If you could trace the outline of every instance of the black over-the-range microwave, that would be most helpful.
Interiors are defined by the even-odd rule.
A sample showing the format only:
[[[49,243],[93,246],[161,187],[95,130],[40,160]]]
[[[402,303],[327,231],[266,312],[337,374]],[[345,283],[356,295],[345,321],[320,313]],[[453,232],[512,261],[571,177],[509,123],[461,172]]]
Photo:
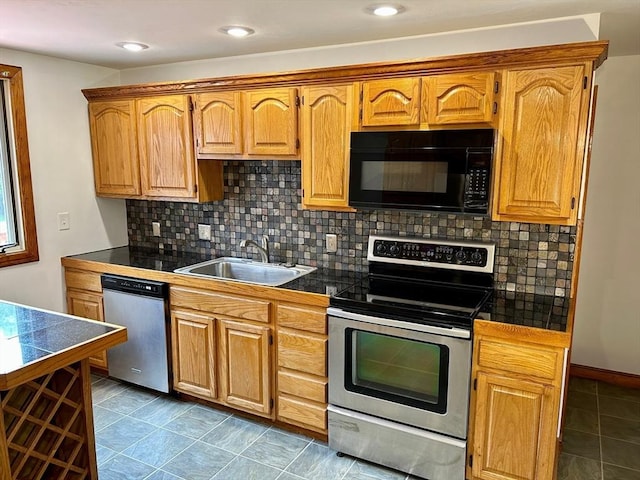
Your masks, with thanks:
[[[464,130],[357,132],[351,133],[349,205],[356,208],[371,209],[408,209],[486,215],[489,209],[492,164],[494,147],[494,130],[490,129]]]

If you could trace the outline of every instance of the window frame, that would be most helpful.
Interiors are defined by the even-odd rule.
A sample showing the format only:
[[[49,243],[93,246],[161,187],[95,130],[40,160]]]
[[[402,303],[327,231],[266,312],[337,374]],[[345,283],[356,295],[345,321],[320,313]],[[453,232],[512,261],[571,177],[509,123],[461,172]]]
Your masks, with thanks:
[[[24,248],[18,249],[12,249],[0,254],[0,268],[25,263],[39,261],[39,256],[37,238],[35,213],[31,175],[23,84],[22,67],[0,64],[0,80],[7,81],[9,85],[10,113],[12,124],[15,159],[10,160],[15,168],[14,177],[16,181],[13,186],[17,202],[20,206],[19,219],[15,219],[21,229],[22,235],[20,245]]]

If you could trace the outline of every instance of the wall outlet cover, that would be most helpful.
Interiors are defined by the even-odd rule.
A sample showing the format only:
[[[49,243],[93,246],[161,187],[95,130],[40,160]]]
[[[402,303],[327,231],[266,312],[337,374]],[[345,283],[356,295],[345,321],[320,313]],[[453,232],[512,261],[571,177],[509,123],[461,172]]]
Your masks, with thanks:
[[[152,222],[152,235],[156,237],[158,237],[161,235],[160,230],[160,222]]]
[[[329,253],[333,253],[337,252],[337,235],[335,234],[327,234],[325,238],[326,240],[326,251]]]
[[[64,230],[69,230],[70,228],[70,217],[69,212],[61,212],[57,214],[58,229],[61,231]]]
[[[201,240],[211,240],[211,225],[199,224],[198,225],[198,238]]]

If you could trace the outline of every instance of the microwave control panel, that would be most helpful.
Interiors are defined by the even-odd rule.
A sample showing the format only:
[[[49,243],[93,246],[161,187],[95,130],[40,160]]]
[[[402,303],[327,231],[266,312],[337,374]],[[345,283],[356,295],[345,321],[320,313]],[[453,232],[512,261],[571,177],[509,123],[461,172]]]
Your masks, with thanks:
[[[466,176],[464,200],[464,204],[465,208],[486,208],[489,200],[489,188],[490,176],[488,168],[480,167],[472,167]]]

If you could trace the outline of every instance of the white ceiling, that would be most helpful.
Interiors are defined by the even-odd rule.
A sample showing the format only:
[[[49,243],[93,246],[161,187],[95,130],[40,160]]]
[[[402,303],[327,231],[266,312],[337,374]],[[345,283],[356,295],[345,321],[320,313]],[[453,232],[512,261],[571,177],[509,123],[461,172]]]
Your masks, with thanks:
[[[540,20],[593,13],[601,13],[600,39],[610,40],[610,56],[640,54],[640,0],[391,0],[407,9],[397,17],[379,18],[366,13],[366,8],[385,0],[0,0],[0,47],[37,53],[120,69],[176,62],[377,40]],[[219,28],[227,25],[243,25],[253,28],[256,33],[244,39],[231,38],[218,32]],[[120,41],[137,41],[150,45],[149,49],[135,55],[114,45]]]

